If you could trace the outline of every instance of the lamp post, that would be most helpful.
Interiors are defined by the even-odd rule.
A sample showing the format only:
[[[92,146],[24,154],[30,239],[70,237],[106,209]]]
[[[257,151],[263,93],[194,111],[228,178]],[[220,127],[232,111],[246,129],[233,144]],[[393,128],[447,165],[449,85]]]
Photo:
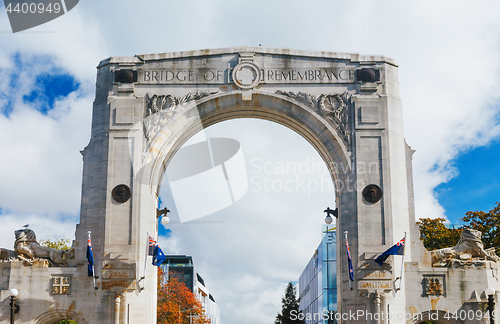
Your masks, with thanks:
[[[20,309],[18,303],[17,305],[17,300],[18,290],[14,288],[11,288],[9,294],[10,292],[10,323],[13,324],[14,324],[15,318],[15,314],[19,312]]]
[[[327,209],[323,211],[328,214],[327,215],[325,219],[325,223],[329,225],[330,224],[333,222],[333,218],[330,216],[332,215],[336,218],[338,218],[338,208],[337,208],[334,210],[333,210],[328,207],[327,208]]]
[[[495,289],[489,287],[485,292],[488,297],[488,304],[487,309],[489,313],[490,320],[490,324],[494,324],[494,304],[495,306],[494,299]]]
[[[166,226],[169,222],[169,219],[167,214],[171,211],[169,210],[165,207],[166,208],[159,210],[158,208],[157,211],[157,218],[161,217],[162,215],[161,221],[162,225]]]

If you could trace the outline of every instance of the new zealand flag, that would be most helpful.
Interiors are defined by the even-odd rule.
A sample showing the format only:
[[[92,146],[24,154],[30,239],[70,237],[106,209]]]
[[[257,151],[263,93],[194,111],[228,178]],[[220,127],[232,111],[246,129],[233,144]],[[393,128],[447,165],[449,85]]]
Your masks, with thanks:
[[[89,277],[93,277],[94,275],[94,266],[93,255],[92,250],[90,233],[89,232],[88,237],[87,248],[86,257],[88,261],[88,275]]]
[[[348,246],[347,234],[346,237],[346,241],[347,253],[348,261],[349,273],[349,277],[350,281],[354,281],[354,273],[353,268],[352,261],[350,253],[349,244]]]
[[[156,244],[154,250],[152,264],[156,266],[160,266],[162,262],[163,262],[167,259],[166,258],[163,252],[159,246],[160,245]]]
[[[405,238],[403,238],[397,243],[377,257],[375,260],[381,266],[390,255],[404,255],[405,245]]]

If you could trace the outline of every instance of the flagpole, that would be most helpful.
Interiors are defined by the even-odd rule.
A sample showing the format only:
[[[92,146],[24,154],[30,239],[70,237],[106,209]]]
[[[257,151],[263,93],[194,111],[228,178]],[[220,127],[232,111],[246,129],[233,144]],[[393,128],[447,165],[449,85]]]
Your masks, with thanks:
[[[399,279],[400,281],[399,288],[395,291],[401,290],[402,280],[404,265],[404,259],[406,247],[406,240],[407,232],[405,231],[403,251],[402,261],[401,266],[401,271]]]
[[[146,247],[145,256],[144,267],[143,276],[139,279],[141,280],[145,280],[146,272],[147,263],[147,259],[149,248],[149,231],[147,231],[146,240]],[[145,286],[145,284],[143,284],[143,289]]]
[[[344,231],[346,244],[348,242],[347,236],[348,232],[349,231]],[[349,276],[349,284],[350,290],[352,290],[352,286],[350,277],[350,273]],[[348,249],[347,245],[346,245],[346,249]],[[347,270],[350,271],[350,269]],[[348,267],[349,269],[349,266]]]
[[[94,263],[92,265],[93,281],[93,285],[95,290],[96,288],[96,283],[95,278],[96,280],[95,276],[96,278],[95,274]],[[88,231],[88,239],[91,243],[91,231]]]

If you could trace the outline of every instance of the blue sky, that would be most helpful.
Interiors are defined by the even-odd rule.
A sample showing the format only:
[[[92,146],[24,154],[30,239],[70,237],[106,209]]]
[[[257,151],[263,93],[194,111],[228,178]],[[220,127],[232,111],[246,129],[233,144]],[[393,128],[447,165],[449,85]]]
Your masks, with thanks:
[[[449,163],[456,169],[457,175],[449,181],[436,187],[435,192],[440,204],[445,208],[445,214],[452,224],[462,224],[459,219],[464,216],[467,211],[488,211],[492,209],[496,206],[496,202],[500,202],[500,139],[496,138],[492,142],[485,146],[479,147],[462,153],[454,160]]]
[[[349,1],[314,0],[304,6],[303,0],[254,0],[250,7],[246,2],[215,0],[173,2],[154,0],[141,3],[123,0],[84,0],[68,13],[48,23],[24,32],[12,34],[5,11],[0,9],[0,213],[2,222],[0,230],[0,247],[12,248],[14,230],[29,222],[40,239],[74,238],[75,225],[79,217],[82,165],[81,150],[89,143],[92,105],[95,93],[96,65],[106,57],[259,44],[272,47],[382,55],[394,58],[399,65],[399,77],[406,141],[416,152],[413,157],[416,210],[417,217],[448,217],[453,224],[469,210],[490,210],[499,199],[500,73],[500,19],[500,2],[492,0],[478,2],[434,1],[404,2],[395,0]],[[251,192],[236,204],[229,207],[220,215],[208,216],[207,220],[225,222],[234,234],[229,238],[214,224],[193,224],[183,229],[172,220],[171,236],[161,228],[159,240],[166,251],[194,255],[203,276],[226,318],[239,323],[273,322],[287,280],[295,281],[319,242],[324,209],[331,204],[328,192],[311,199],[307,193],[296,192],[290,195]],[[260,121],[242,120],[217,125],[206,132],[211,136],[233,136],[246,143],[244,150],[245,157],[277,162],[317,158],[317,154],[305,140],[281,126]],[[210,253],[227,245],[227,240],[246,253],[254,252],[259,257],[252,263],[220,259]],[[204,256],[211,256],[223,267],[244,273],[237,284],[222,273],[211,272],[210,261]],[[187,246],[177,234],[184,231],[188,237],[207,239],[202,244]],[[301,237],[293,255],[285,247],[294,243],[293,235]],[[256,308],[265,310],[258,320],[250,322]],[[289,262],[286,270],[273,266],[278,257],[281,263]],[[231,296],[234,286],[247,290]],[[257,230],[264,222],[268,225],[262,235]],[[242,238],[257,237],[251,246]],[[297,210],[296,201],[311,201],[310,205],[301,204]],[[304,228],[304,233],[293,232],[298,227]],[[279,237],[272,241],[268,238],[277,233]],[[287,140],[284,146],[275,138]]]

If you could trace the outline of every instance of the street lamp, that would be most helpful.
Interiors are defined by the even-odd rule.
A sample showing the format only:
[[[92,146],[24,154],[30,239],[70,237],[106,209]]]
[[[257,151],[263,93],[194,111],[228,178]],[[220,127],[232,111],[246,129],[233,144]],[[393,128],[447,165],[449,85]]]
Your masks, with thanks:
[[[167,213],[171,212],[166,207],[163,209],[157,209],[157,218],[158,218],[163,215],[162,219],[161,217],[161,222],[164,226],[168,224],[169,223],[169,219]]]
[[[19,312],[20,309],[18,303],[17,305],[17,300],[16,298],[18,294],[18,290],[14,288],[13,288],[9,290],[10,298],[10,311],[11,309],[10,316],[10,323],[13,324],[14,324],[15,316],[15,314]]]
[[[333,222],[333,218],[329,215],[333,215],[336,218],[338,218],[338,208],[337,208],[334,210],[333,210],[328,207],[327,208],[327,209],[323,211],[328,214],[327,215],[325,219],[325,223],[329,225],[330,224]]]
[[[488,287],[485,292],[488,297],[488,303],[487,310],[489,311],[490,323],[490,324],[494,324],[494,319],[493,315],[494,309],[494,304],[495,306],[494,299],[495,289]]]

